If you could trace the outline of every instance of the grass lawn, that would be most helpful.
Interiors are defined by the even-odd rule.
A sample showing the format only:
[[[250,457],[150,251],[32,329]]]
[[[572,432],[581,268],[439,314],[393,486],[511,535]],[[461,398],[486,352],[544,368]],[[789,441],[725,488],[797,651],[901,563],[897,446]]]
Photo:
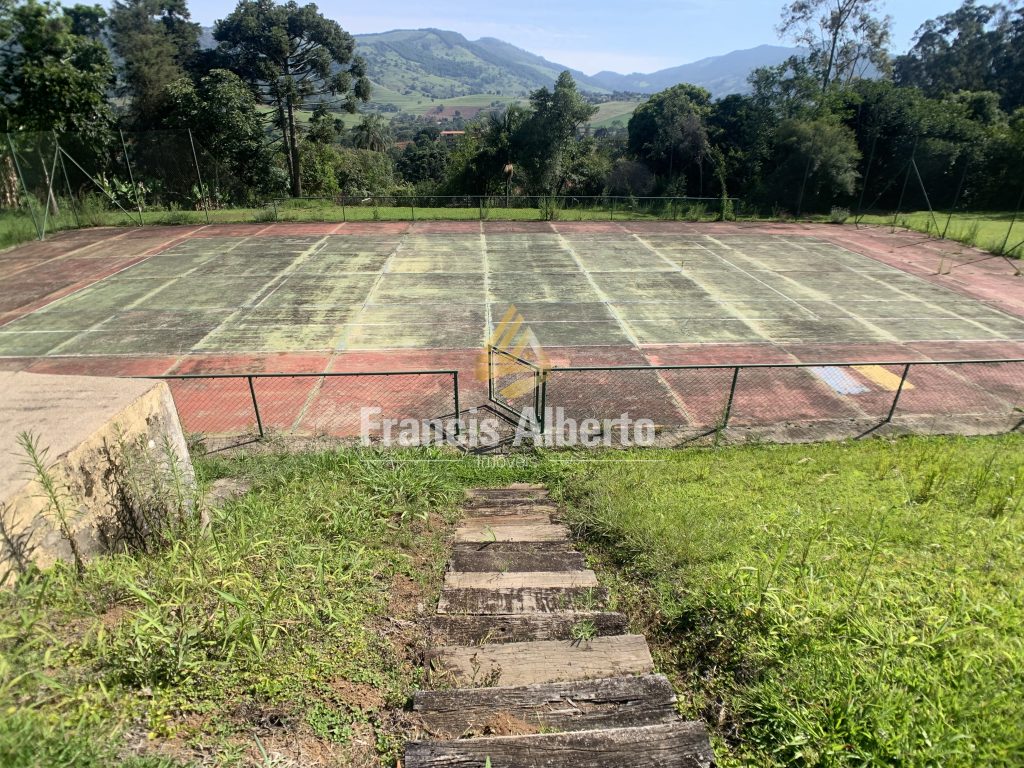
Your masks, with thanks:
[[[953,215],[951,219],[945,214],[936,213],[934,220],[927,210],[899,215],[896,219],[897,226],[937,236],[945,232],[945,237],[994,253],[1003,253],[1004,241],[1007,255],[1019,258],[1024,257],[1024,215],[1018,216],[1010,232],[1013,212],[966,213]],[[866,224],[892,225],[893,216],[866,215],[862,219]]]
[[[574,468],[575,481],[565,485],[573,527],[588,539],[620,604],[651,638],[659,667],[675,678],[685,714],[703,717],[715,732],[720,765],[797,765],[1020,766],[1024,748],[1024,455],[1024,435],[995,438],[920,438],[806,446],[761,446],[636,454],[644,463],[622,460]]]
[[[478,206],[429,208],[402,206],[374,206],[369,204],[342,207],[329,200],[286,200],[260,208],[230,208],[205,211],[182,210],[172,211],[144,210],[143,221],[148,225],[176,225],[199,224],[214,223],[265,223],[275,221],[339,221],[480,220],[481,214]],[[642,200],[634,210],[623,201],[618,201],[613,209],[596,202],[592,207],[562,209],[553,214],[561,221],[670,219],[674,216],[669,208],[658,214],[643,210]],[[35,223],[26,211],[0,211],[0,249],[36,239]],[[545,214],[538,207],[520,208],[484,207],[484,218],[490,220],[536,221],[545,219]],[[118,210],[108,211],[92,211],[84,222],[89,226],[135,226],[139,221]],[[675,210],[676,219],[689,221],[714,220],[717,216],[717,206],[713,204],[689,209],[681,203]],[[67,212],[59,218],[48,221],[47,234],[75,227],[75,219]]]
[[[6,767],[210,765],[394,765],[410,722],[402,708],[420,679],[411,627],[419,604],[430,605],[442,578],[445,527],[468,484],[515,482],[525,471],[472,464],[394,463],[377,454],[340,453],[199,460],[198,467],[205,482],[223,476],[242,476],[256,483],[248,494],[213,512],[210,531],[182,530],[172,547],[153,554],[120,555],[93,561],[80,581],[70,566],[23,578],[13,590],[0,590],[0,765]]]
[[[0,766],[102,766],[119,759],[138,766],[304,764],[392,765],[413,722],[403,707],[420,681],[414,619],[433,604],[446,556],[444,540],[465,486],[547,482],[567,505],[567,515],[635,629],[649,634],[660,669],[674,678],[684,714],[707,719],[721,765],[1018,766],[1024,746],[1024,435],[993,438],[874,439],[856,443],[583,454],[553,453],[489,460],[427,451],[376,453],[354,451],[197,459],[201,478],[242,477],[255,484],[246,495],[214,511],[208,533],[188,528],[167,550],[94,560],[81,581],[65,566],[26,578],[0,598]]]

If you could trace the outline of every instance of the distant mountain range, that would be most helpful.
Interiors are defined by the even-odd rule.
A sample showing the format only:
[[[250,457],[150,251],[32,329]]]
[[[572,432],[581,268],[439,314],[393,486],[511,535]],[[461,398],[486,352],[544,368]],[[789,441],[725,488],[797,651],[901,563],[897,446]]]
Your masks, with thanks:
[[[411,103],[476,95],[493,95],[496,101],[525,97],[531,91],[543,86],[551,86],[561,71],[570,70],[581,90],[598,94],[609,94],[616,91],[650,94],[683,82],[705,87],[716,97],[749,91],[747,78],[755,68],[779,64],[802,49],[768,45],[735,51],[647,74],[635,73],[625,75],[605,70],[591,76],[562,64],[556,63],[495,38],[468,39],[457,32],[434,29],[420,29],[356,35],[357,52],[367,60],[369,74],[375,85],[373,102],[379,104],[392,103],[402,107]],[[216,45],[210,27],[202,28],[200,46],[209,47]]]
[[[373,101],[387,101],[387,93],[441,99],[484,93],[502,97],[520,97],[541,86],[551,86],[561,71],[569,70],[582,90],[602,94],[618,91],[654,93],[681,82],[688,82],[708,89],[716,97],[748,91],[747,76],[756,68],[780,63],[801,49],[767,45],[736,51],[648,74],[636,73],[627,75],[606,71],[591,76],[567,66],[556,63],[495,38],[469,40],[459,33],[435,29],[420,29],[356,35],[357,52],[367,60],[370,77],[383,90]]]

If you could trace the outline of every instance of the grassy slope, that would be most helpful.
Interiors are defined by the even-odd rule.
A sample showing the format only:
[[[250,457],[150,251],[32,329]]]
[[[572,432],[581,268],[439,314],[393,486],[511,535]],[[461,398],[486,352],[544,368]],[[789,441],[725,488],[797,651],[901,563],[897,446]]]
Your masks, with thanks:
[[[611,127],[613,123],[617,122],[625,126],[640,102],[632,101],[613,101],[600,104],[598,111],[590,121],[591,129]]]
[[[187,530],[176,547],[158,554],[95,561],[80,584],[68,569],[53,570],[0,597],[0,765],[109,765],[112,750],[147,753],[134,764],[157,766],[157,755],[208,756],[209,765],[234,765],[265,750],[294,756],[295,745],[334,760],[392,760],[409,726],[399,709],[419,680],[402,623],[437,588],[443,563],[442,518],[419,519],[431,507],[449,518],[464,486],[525,480],[548,482],[569,502],[569,519],[585,536],[618,604],[654,642],[660,668],[675,677],[685,713],[708,718],[724,765],[1012,765],[1022,752],[1024,644],[1024,508],[1024,437],[874,440],[857,443],[606,454],[591,464],[564,453],[504,461],[460,457],[443,463],[391,461],[410,454],[333,453],[201,460],[203,477],[246,476],[257,482],[252,492],[215,513],[209,535]]]
[[[1022,681],[1024,669],[1024,437],[995,438],[882,440],[814,446],[772,446],[642,454],[658,463],[612,462],[579,469],[577,484],[568,487],[574,526],[593,540],[613,579],[619,600],[656,640],[661,668],[674,671],[688,715],[705,717],[717,731],[720,760],[726,765],[804,765],[1017,766],[1024,749]]]
[[[208,535],[189,529],[170,550],[151,555],[113,557],[92,562],[83,581],[77,581],[71,568],[57,568],[0,594],[0,766],[104,766],[133,754],[131,765],[170,765],[207,755],[204,765],[239,765],[244,757],[259,762],[261,748],[298,760],[273,764],[367,764],[393,760],[403,742],[405,723],[400,711],[421,674],[404,647],[415,606],[439,586],[446,526],[437,512],[450,515],[466,485],[516,481],[525,471],[417,462],[398,465],[368,453],[346,452],[322,455],[203,460],[199,467],[206,478],[238,474],[256,480],[255,490],[215,512]]]
[[[896,225],[933,235],[940,234],[945,230],[948,238],[995,253],[1000,253],[1005,241],[1007,254],[1019,258],[1024,257],[1024,216],[1018,216],[1010,232],[1010,227],[1013,216],[1012,212],[966,213],[953,215],[947,227],[947,216],[936,212],[934,220],[927,210],[899,215],[896,220]],[[893,222],[892,216],[872,216],[862,218],[865,223],[889,225]],[[1008,230],[1010,235],[1007,242]]]

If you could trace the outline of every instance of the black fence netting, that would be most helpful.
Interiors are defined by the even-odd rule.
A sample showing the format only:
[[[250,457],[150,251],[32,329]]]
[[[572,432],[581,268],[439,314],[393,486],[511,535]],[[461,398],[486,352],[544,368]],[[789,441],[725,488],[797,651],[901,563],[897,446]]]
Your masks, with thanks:
[[[168,382],[183,429],[190,435],[206,438],[262,438],[277,435],[293,437],[323,437],[407,445],[420,445],[440,442],[459,435],[457,371],[416,371],[300,374],[185,375],[155,377]]]

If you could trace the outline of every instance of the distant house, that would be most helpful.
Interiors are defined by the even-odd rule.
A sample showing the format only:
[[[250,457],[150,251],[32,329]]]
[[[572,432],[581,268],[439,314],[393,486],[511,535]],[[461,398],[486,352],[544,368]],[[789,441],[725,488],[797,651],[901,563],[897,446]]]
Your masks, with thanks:
[[[444,130],[440,132],[439,137],[441,141],[449,143],[454,143],[457,139],[465,134],[465,130]]]

